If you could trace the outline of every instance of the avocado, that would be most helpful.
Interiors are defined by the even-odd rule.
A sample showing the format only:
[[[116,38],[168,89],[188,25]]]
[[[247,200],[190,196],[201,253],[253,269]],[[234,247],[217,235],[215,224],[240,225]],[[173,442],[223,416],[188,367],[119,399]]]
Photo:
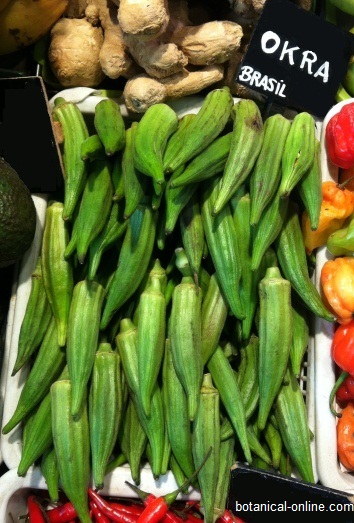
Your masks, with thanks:
[[[0,156],[0,268],[11,265],[19,261],[31,245],[33,240],[36,228],[36,209],[30,191],[14,168]]]

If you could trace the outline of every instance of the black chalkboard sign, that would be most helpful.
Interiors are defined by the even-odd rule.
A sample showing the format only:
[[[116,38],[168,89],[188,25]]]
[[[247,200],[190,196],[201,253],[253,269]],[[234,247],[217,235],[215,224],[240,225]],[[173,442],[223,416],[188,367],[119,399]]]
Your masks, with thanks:
[[[59,150],[55,138],[52,125],[46,90],[42,78],[37,76],[25,77],[0,78],[0,154],[17,172],[32,193],[52,193],[61,189],[63,185],[63,169]]]
[[[323,117],[333,105],[338,88],[346,72],[350,57],[354,52],[354,35],[325,20],[314,13],[309,12],[286,0],[267,0],[251,38],[248,48],[238,72],[236,81],[264,95],[268,100],[287,107],[307,111],[318,117]]]

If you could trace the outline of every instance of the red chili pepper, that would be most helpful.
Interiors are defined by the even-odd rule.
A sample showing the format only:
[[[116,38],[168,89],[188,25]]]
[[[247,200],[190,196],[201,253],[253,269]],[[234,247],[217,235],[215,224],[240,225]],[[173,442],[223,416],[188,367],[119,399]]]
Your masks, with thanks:
[[[109,518],[114,522],[123,523],[136,523],[139,516],[134,514],[129,514],[125,512],[118,510],[111,506],[111,504],[106,501],[95,491],[89,487],[88,492],[90,499],[95,503],[102,513]]]
[[[71,502],[67,502],[63,504],[47,511],[46,513],[49,523],[70,523],[78,517],[75,508]]]
[[[139,516],[142,512],[144,508],[142,505],[134,504],[128,504],[113,502],[109,502],[109,505],[113,508],[121,511],[128,514]]]
[[[181,486],[174,491],[162,496],[156,497],[150,501],[152,494],[143,491],[134,485],[126,481],[126,482],[139,496],[144,502],[145,508],[136,523],[157,523],[163,520],[166,516],[173,519],[173,523],[179,522],[182,518],[172,513],[169,509],[170,505],[175,502],[180,492],[184,490],[198,474],[211,452],[212,448],[210,448],[199,467],[194,472]]]
[[[95,523],[111,523],[111,519],[109,518],[104,514],[102,512],[98,507],[96,503],[91,500],[89,504],[90,508],[92,512],[92,515],[95,519]]]
[[[145,492],[140,489],[134,485],[133,485],[126,481],[127,484],[137,493],[139,497],[143,502],[145,508],[149,506],[158,499],[154,494]],[[168,510],[162,519],[162,523],[183,523],[183,519],[178,516],[170,510]]]
[[[325,137],[326,146],[328,155],[333,164],[341,168],[346,169],[351,168],[354,164],[354,103],[350,103],[343,105],[339,112],[331,117],[326,127]]]
[[[218,518],[218,521],[221,523],[245,523],[244,520],[241,519],[233,514],[229,509],[225,509],[223,514]]]
[[[332,339],[331,350],[332,358],[339,368],[349,374],[354,375],[354,320],[352,320],[346,324],[340,324],[335,331]]]
[[[32,494],[28,496],[27,501],[28,519],[29,523],[47,523],[48,521],[44,508],[40,505],[38,498]]]

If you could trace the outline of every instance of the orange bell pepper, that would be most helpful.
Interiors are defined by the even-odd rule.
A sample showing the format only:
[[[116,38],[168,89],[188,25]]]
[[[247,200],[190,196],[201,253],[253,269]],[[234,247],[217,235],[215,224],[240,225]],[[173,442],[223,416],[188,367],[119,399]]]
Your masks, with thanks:
[[[336,429],[337,433],[337,452],[339,460],[345,468],[346,467],[349,471],[354,471],[354,402],[350,400],[341,412],[341,416],[338,420]]]
[[[321,287],[323,295],[323,300],[327,308],[336,316],[338,323],[345,325],[349,323],[354,318],[354,257],[338,257],[333,260],[329,260],[324,263],[321,270],[320,279]]]
[[[302,213],[302,230],[305,247],[307,254],[311,254],[314,249],[325,245],[329,236],[335,231],[340,229],[345,221],[354,211],[354,193],[341,185],[333,181],[326,181],[322,183],[322,201],[319,222],[317,229],[312,231],[308,214],[306,210]]]

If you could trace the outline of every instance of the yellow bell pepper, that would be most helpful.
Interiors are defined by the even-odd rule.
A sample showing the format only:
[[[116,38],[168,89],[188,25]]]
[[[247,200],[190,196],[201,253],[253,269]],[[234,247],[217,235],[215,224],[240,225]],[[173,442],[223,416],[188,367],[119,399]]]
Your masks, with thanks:
[[[308,213],[305,209],[302,215],[302,230],[305,247],[307,254],[311,254],[314,249],[325,245],[329,236],[335,231],[340,229],[345,221],[354,211],[354,193],[343,186],[333,181],[326,181],[322,183],[322,201],[319,222],[318,226],[316,230],[311,229]]]

